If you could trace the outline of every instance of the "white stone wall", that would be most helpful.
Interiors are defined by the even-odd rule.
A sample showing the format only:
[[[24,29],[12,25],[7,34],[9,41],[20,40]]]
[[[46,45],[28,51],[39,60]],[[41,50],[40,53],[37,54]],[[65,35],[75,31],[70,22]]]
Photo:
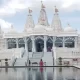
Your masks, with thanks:
[[[78,48],[55,48],[56,57],[56,61],[58,65],[58,59],[59,57],[63,58],[63,63],[65,61],[69,61],[71,66],[72,65],[75,63],[77,64],[77,62],[73,62],[73,59],[76,58],[79,60],[80,58],[80,49]]]
[[[8,63],[9,63],[10,66],[11,64],[13,60],[12,61],[13,57],[16,58],[20,58],[23,51],[23,48],[14,48],[12,49],[4,49],[0,50],[0,60],[2,60],[1,63],[2,61],[2,66],[6,65],[5,64],[5,59],[4,61],[5,58],[10,59]]]

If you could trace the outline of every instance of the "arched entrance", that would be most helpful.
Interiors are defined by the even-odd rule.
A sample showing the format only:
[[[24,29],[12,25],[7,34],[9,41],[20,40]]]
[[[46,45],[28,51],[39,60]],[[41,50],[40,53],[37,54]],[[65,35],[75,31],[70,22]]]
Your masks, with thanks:
[[[52,40],[49,38],[47,41],[47,52],[51,52],[51,51],[53,44]]]
[[[35,40],[36,52],[42,52],[44,48],[44,41],[42,39],[38,39],[36,40]]]
[[[28,48],[28,52],[32,52],[32,41],[29,37],[29,40],[27,42]]]

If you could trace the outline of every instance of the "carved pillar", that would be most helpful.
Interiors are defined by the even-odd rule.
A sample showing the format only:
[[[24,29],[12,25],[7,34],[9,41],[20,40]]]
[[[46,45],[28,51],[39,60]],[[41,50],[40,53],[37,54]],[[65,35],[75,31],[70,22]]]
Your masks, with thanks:
[[[75,42],[74,47],[77,48],[77,44],[78,38],[76,36],[74,42]]]
[[[46,47],[47,36],[44,36],[44,52],[47,52],[47,45]]]
[[[63,37],[63,49],[65,46],[65,37]]]
[[[16,38],[16,48],[20,48],[18,46],[18,38]]]
[[[32,43],[32,52],[35,52],[35,41],[34,36],[31,37]]]
[[[8,49],[8,42],[6,38],[5,39],[5,49]]]
[[[55,47],[55,41],[56,37],[53,37],[53,47]]]
[[[25,44],[25,49],[27,53],[28,51],[28,46],[27,41],[25,36],[24,40]]]

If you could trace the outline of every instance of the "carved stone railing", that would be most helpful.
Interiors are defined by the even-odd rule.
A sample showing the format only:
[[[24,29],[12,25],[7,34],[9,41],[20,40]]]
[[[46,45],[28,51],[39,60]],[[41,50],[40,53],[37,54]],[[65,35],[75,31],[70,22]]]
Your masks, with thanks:
[[[14,66],[16,62],[17,58],[15,58],[12,64],[12,66]]]

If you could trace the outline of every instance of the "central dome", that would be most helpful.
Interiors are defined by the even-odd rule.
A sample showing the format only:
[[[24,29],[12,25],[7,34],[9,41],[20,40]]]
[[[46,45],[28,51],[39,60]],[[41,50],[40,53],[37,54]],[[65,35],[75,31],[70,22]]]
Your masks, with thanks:
[[[39,25],[39,24],[35,26],[34,29],[35,34],[36,32],[39,33],[45,33],[46,31],[46,26],[42,25]]]

